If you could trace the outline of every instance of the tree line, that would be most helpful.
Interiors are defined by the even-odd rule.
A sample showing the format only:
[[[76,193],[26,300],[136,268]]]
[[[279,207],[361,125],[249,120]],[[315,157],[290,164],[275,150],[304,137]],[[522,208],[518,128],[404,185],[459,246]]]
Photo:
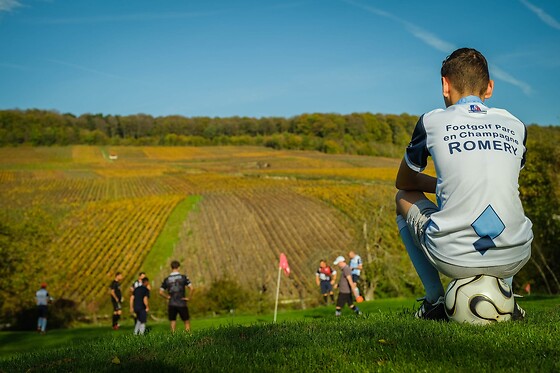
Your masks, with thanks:
[[[84,144],[89,145],[127,145],[200,146],[223,145],[249,145],[264,146],[277,149],[304,150],[315,150],[327,153],[345,153],[365,155],[392,156],[398,148],[399,154],[410,139],[410,135],[419,116],[404,114],[399,115],[389,114],[355,113],[343,115],[330,113],[326,114],[316,113],[298,115],[289,118],[279,117],[187,117],[176,115],[158,117],[142,114],[124,116],[95,114],[74,115],[35,109],[31,110],[0,110],[0,146],[16,146],[26,144],[37,146],[68,145]]]

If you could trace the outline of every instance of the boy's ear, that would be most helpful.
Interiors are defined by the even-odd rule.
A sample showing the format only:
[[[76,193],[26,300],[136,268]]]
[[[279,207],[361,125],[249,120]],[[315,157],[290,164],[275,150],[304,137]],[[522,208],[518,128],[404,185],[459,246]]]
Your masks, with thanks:
[[[492,94],[493,94],[494,82],[493,80],[489,80],[488,85],[486,92],[484,96],[485,99],[487,99],[491,98]]]
[[[452,92],[451,91],[452,89],[451,84],[448,78],[446,77],[442,77],[442,93],[446,107],[453,105],[453,103],[451,97]]]
[[[450,86],[448,78],[444,77],[442,77],[442,94],[444,98],[449,98],[450,94]]]

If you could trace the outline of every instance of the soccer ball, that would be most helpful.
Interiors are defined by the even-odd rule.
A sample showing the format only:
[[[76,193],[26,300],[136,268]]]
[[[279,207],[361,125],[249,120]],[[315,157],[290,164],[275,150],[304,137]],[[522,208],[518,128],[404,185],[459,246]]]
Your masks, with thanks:
[[[509,285],[502,279],[490,276],[482,275],[478,275],[473,277],[452,280],[447,288],[445,296],[445,310],[447,315],[450,320],[462,323],[468,323],[482,325],[498,322],[507,321],[511,319],[514,311],[514,295]]]

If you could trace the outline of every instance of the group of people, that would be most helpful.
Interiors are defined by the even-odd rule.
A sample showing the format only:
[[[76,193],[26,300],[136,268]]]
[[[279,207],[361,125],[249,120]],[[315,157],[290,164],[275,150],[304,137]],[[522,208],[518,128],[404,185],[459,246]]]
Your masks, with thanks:
[[[177,314],[181,317],[186,331],[190,331],[190,316],[187,303],[194,293],[194,288],[189,278],[185,275],[179,273],[180,263],[175,260],[171,262],[171,273],[163,280],[158,294],[168,301],[168,317],[173,333],[176,328]],[[141,335],[146,332],[146,325],[150,308],[150,295],[151,287],[149,279],[144,272],[140,272],[138,278],[130,287],[130,296],[129,300],[130,312],[133,316],[135,321],[134,334]],[[118,271],[109,287],[110,297],[113,309],[112,322],[112,327],[115,331],[120,328],[119,322],[122,314],[123,295],[121,289],[121,283],[124,275]],[[47,290],[47,283],[42,283],[35,296],[38,314],[37,331],[43,334],[46,332],[48,306],[53,300]],[[186,291],[187,287],[189,289],[188,298]]]
[[[173,333],[176,328],[177,315],[179,315],[184,323],[186,332],[190,330],[190,316],[187,303],[194,293],[194,288],[189,278],[185,275],[179,273],[180,263],[175,260],[171,262],[171,272],[169,276],[164,279],[159,290],[159,295],[165,298],[168,302],[168,317]],[[134,334],[140,335],[145,333],[149,309],[149,301],[151,288],[150,281],[144,272],[140,272],[138,278],[130,287],[130,311],[133,315],[135,320]],[[122,306],[123,298],[121,289],[122,273],[117,272],[110,286],[110,293],[113,309],[112,326],[114,330],[118,330],[120,326],[119,323],[122,313]],[[186,294],[186,288],[190,289],[187,298]]]
[[[145,272],[140,272],[137,280],[130,286],[130,298],[129,302],[130,306],[130,312],[133,316],[135,320],[135,325],[134,334],[144,334],[146,329],[147,317],[149,310],[149,300],[151,287],[149,278],[146,276]],[[120,327],[119,321],[122,314],[122,306],[123,298],[121,288],[121,283],[123,276],[121,272],[117,272],[114,279],[111,283],[110,287],[110,297],[113,308],[112,323],[112,328],[117,331]]]
[[[336,302],[336,308],[335,315],[340,316],[342,312],[342,308],[347,304],[351,310],[358,314],[362,313],[354,303],[354,298],[358,302],[364,301],[361,295],[358,286],[363,265],[361,257],[351,250],[348,254],[350,261],[348,264],[344,256],[338,256],[332,264],[338,267],[342,274],[339,279],[339,283],[336,283],[337,277],[337,271],[330,266],[325,259],[320,260],[320,265],[316,272],[316,284],[320,287],[324,305],[329,305],[329,296],[333,304],[335,302],[334,289],[338,287],[339,293]]]

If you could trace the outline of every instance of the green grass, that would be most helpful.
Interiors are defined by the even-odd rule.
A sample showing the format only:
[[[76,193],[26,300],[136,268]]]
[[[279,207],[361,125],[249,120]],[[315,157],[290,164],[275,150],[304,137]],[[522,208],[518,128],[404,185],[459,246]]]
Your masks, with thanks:
[[[85,324],[69,329],[59,329],[50,331],[46,336],[31,332],[0,332],[0,358],[9,356],[18,353],[26,353],[34,351],[37,347],[48,349],[63,347],[71,343],[84,342],[98,337],[102,338],[120,336],[127,333],[132,333],[133,328],[132,319],[125,314],[121,320],[122,330],[116,333],[109,327],[110,320],[95,326]],[[273,322],[273,313],[261,315],[231,314],[226,316],[199,318],[194,316],[191,329],[195,332],[199,330],[238,325],[253,325]],[[305,310],[279,310],[277,322],[292,321],[298,321],[328,318],[334,316],[334,306]],[[407,307],[409,308],[415,304],[414,300],[396,298],[363,303],[362,308],[364,312],[390,312],[399,311]],[[169,323],[165,320],[156,321],[150,320],[148,324],[153,333],[169,333]]]
[[[143,263],[142,270],[149,274],[155,274],[160,273],[165,266],[168,259],[172,256],[175,246],[179,239],[179,232],[188,214],[197,204],[201,200],[202,196],[188,196],[176,206],[170,215],[166,224],[147,256]]]
[[[304,311],[281,312],[276,324],[270,322],[272,316],[238,316],[193,320],[193,333],[169,333],[167,323],[155,324],[149,334],[144,336],[133,336],[129,325],[117,333],[107,328],[83,328],[53,331],[44,336],[27,333],[0,333],[3,358],[0,362],[0,371],[118,371],[159,372],[174,371],[227,372],[324,371],[367,372],[371,371],[400,372],[434,371],[439,372],[560,372],[560,309],[557,298],[533,298],[522,299],[521,305],[528,311],[528,319],[522,322],[508,322],[485,327],[416,320],[411,317],[412,300],[389,300],[366,302],[361,305],[365,315],[359,317],[351,314],[347,308],[340,319],[333,316],[333,306]],[[24,345],[20,353],[7,353],[5,343]]]

